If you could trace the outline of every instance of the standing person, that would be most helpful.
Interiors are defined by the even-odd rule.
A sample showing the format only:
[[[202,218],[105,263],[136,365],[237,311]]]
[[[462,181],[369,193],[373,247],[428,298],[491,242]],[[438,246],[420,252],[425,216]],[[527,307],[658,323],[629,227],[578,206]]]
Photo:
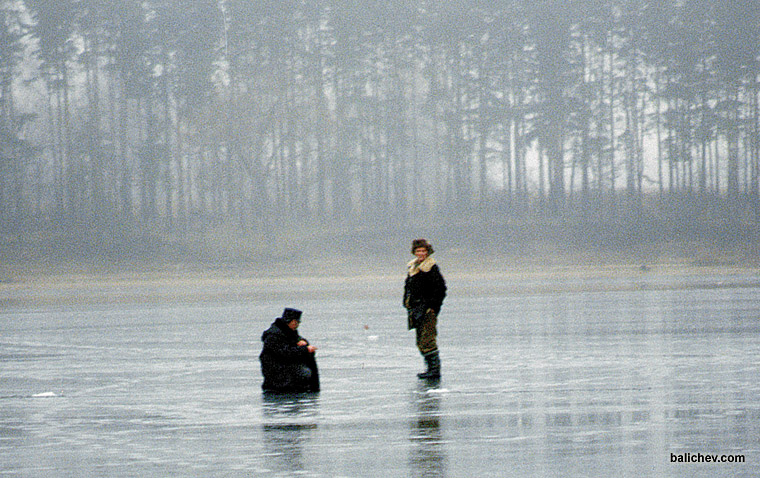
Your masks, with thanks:
[[[315,392],[320,391],[319,379],[315,356],[317,348],[309,344],[307,340],[300,336],[297,331],[301,321],[302,311],[291,308],[285,308],[281,317],[277,318],[262,335],[263,348],[260,356],[261,368],[264,379],[262,389],[266,392],[284,392],[288,393]]]
[[[444,279],[432,255],[434,251],[431,245],[424,239],[415,239],[412,243],[411,251],[415,258],[407,264],[408,271],[405,282],[403,303],[408,312],[408,329],[416,329],[416,344],[425,361],[427,368],[425,372],[417,374],[419,378],[435,379],[440,377],[440,360],[437,342],[437,320],[447,289]]]

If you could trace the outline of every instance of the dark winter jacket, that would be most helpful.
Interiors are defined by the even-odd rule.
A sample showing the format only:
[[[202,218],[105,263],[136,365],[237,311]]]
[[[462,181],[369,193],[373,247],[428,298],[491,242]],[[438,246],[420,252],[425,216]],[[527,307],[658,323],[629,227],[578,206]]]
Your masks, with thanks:
[[[445,281],[434,259],[428,256],[424,261],[418,264],[415,259],[408,263],[408,273],[405,281],[404,294],[404,306],[408,309],[409,329],[415,328],[428,309],[432,309],[436,315],[440,312],[447,290]]]
[[[297,346],[298,341],[304,340],[295,330],[290,329],[284,320],[278,318],[262,335],[263,348],[260,356],[261,368],[264,379],[262,386],[263,391],[292,392],[314,392],[319,391],[319,378],[314,354],[308,351],[307,346]],[[311,376],[307,379],[303,378],[302,370],[305,365],[311,372]]]

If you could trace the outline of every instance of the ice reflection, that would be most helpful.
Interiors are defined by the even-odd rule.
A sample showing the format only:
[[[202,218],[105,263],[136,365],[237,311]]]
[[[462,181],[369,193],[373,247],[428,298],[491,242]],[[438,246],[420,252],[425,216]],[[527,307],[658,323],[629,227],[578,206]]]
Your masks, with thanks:
[[[760,287],[708,288],[658,287],[583,291],[582,284],[557,293],[452,295],[439,329],[444,359],[444,378],[440,386],[417,381],[416,350],[398,314],[397,296],[379,299],[362,295],[368,289],[357,283],[354,296],[304,301],[303,309],[314,311],[307,325],[308,336],[321,346],[320,365],[326,373],[322,395],[262,396],[258,359],[259,335],[283,304],[265,301],[255,307],[235,297],[219,304],[134,304],[9,307],[0,309],[0,476],[285,476],[429,476],[540,477],[567,476],[750,477],[760,472],[760,333]],[[670,454],[723,453],[747,455],[744,464],[672,464]],[[482,282],[478,289],[500,291],[501,284]],[[362,317],[370,326],[372,341],[354,317]],[[452,291],[462,290],[452,278]],[[252,328],[250,316],[260,317]]]
[[[442,477],[446,475],[446,454],[441,423],[441,392],[439,380],[431,379],[425,381],[421,381],[412,396],[412,404],[414,412],[410,425],[410,441],[412,445],[410,452],[410,467],[413,476],[428,477]]]
[[[262,425],[263,439],[267,464],[275,473],[290,476],[304,472],[307,468],[305,464],[303,453],[304,445],[317,428],[318,402],[318,394],[309,393],[301,394],[278,394],[264,393],[262,399],[263,421]]]

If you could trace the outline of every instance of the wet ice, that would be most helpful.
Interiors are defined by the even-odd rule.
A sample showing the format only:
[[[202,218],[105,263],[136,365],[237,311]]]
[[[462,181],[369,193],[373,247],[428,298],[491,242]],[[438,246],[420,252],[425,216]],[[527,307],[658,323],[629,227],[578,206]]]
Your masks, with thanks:
[[[419,381],[415,375],[423,366],[400,306],[398,283],[355,279],[344,282],[303,284],[288,298],[265,290],[254,296],[233,293],[205,301],[139,300],[110,301],[107,290],[99,300],[77,301],[89,291],[67,289],[65,301],[36,302],[19,291],[0,310],[2,381],[0,388],[0,466],[4,474],[29,476],[556,476],[558,469],[568,476],[755,476],[760,470],[757,438],[760,434],[760,387],[757,382],[760,353],[758,283],[752,274],[737,276],[649,276],[615,281],[515,284],[452,276],[439,330],[444,377],[438,384]],[[323,391],[317,395],[267,396],[260,392],[259,336],[285,304],[305,310],[301,333],[317,346]],[[670,464],[670,453],[745,454],[745,464]]]

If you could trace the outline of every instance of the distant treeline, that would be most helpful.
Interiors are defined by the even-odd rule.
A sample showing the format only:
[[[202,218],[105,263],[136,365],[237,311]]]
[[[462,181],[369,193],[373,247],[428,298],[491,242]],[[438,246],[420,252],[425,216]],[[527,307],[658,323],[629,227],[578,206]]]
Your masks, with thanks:
[[[3,21],[0,41],[0,224],[2,231],[81,225],[86,229],[124,225],[177,234],[220,227],[256,232],[295,222],[366,226],[389,221],[405,224],[436,219],[505,224],[537,215],[593,221],[648,217],[724,218],[756,223],[760,181],[760,3],[756,0],[536,0],[525,1],[295,0],[1,0]]]

